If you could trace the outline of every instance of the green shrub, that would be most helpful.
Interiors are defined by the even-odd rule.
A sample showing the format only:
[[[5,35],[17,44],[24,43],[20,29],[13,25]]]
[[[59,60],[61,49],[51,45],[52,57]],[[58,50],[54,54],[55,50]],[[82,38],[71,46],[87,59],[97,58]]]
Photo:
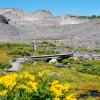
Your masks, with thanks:
[[[87,66],[82,66],[79,68],[77,70],[84,73],[91,74],[100,75],[100,65],[91,65]]]
[[[15,55],[18,56],[16,55],[25,56],[30,56],[32,54],[30,52],[26,51],[15,50],[11,50],[13,51],[9,52],[10,55]]]
[[[73,63],[74,60],[72,59],[63,59],[61,62],[64,64]]]
[[[6,69],[8,69],[12,67],[9,63],[0,62],[0,69],[8,68]]]
[[[94,61],[96,60],[78,60],[68,59],[64,59],[63,61],[62,59],[62,63],[66,64],[70,63],[69,68],[76,70],[83,73],[89,74],[100,75],[100,61],[98,60]]]

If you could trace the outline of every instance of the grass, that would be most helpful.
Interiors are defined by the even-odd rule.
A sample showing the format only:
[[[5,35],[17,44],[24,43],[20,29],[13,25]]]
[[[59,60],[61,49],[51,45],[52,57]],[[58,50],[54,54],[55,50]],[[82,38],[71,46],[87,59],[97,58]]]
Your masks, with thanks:
[[[62,63],[68,65],[68,67],[74,70],[76,70],[80,72],[88,74],[92,74],[99,75],[100,77],[100,60],[76,60],[72,59],[68,58],[70,59],[64,59],[63,58]]]
[[[3,49],[1,50],[0,48],[0,61],[7,62],[11,60],[12,58],[8,53],[7,55],[7,50]]]
[[[58,80],[65,83],[66,82],[70,83],[72,85],[73,89],[72,91],[79,96],[80,94],[89,93],[91,91],[98,90],[96,91],[100,92],[100,76],[98,75],[84,73],[77,70],[81,65],[83,66],[85,64],[95,66],[93,65],[98,65],[100,68],[100,61],[89,61],[71,60],[69,59],[62,62],[66,64],[69,63],[71,64],[67,67],[56,67],[58,66],[48,64],[42,61],[40,61],[36,64],[33,64],[33,62],[28,62],[23,65],[20,71],[20,72],[25,71],[27,71],[31,73],[31,74],[35,74],[36,77],[39,71],[40,72],[44,72],[49,73],[50,79],[48,80],[52,81],[57,79]],[[32,49],[31,45],[24,44],[7,44],[3,45],[0,45],[0,61],[5,62],[3,63],[7,63],[12,60],[13,60],[17,57],[23,56],[27,54],[34,55],[34,53]],[[60,47],[61,49],[62,46],[57,47],[53,45],[47,47],[50,48],[51,51],[46,50],[47,46],[47,44],[45,45],[40,44],[38,50],[39,54],[41,55],[45,53],[46,54],[53,54],[55,51],[55,49]],[[2,71],[0,71],[0,76],[2,76],[4,75]],[[74,48],[65,47],[63,48],[69,49],[76,49]],[[93,97],[92,96],[93,100],[100,100]],[[90,100],[92,100],[91,98]]]

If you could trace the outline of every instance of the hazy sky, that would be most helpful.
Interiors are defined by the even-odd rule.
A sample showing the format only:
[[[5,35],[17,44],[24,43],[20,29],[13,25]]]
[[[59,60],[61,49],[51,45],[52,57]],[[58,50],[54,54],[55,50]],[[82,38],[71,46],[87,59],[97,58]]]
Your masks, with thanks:
[[[0,0],[0,8],[20,8],[26,11],[30,12],[34,12],[35,10],[44,9],[49,10],[55,15],[69,14],[80,15],[100,15],[100,0]]]

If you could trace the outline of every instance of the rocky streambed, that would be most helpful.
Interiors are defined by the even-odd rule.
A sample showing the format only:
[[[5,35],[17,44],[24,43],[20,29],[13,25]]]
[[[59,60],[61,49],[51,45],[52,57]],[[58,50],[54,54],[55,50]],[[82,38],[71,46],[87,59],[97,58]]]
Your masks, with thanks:
[[[92,54],[94,53],[82,52],[77,51],[75,52],[74,52],[72,57],[71,58],[75,60],[79,59],[82,60],[100,60],[100,54],[95,54],[97,53]],[[28,61],[34,61],[32,62],[36,61],[30,57],[32,56],[24,56],[26,57],[17,58],[16,61],[10,63],[12,66],[13,67],[8,70],[10,72],[16,72],[20,70],[23,64],[27,62]]]
[[[91,53],[87,52],[80,52],[78,51],[74,53],[72,58],[76,60],[77,59],[90,60],[100,60],[100,53],[95,53],[89,52]]]

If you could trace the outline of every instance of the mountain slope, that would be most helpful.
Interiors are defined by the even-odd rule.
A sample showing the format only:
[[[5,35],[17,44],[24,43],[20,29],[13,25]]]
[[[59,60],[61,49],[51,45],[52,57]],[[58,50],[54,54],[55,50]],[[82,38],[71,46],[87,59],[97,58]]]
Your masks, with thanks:
[[[6,18],[10,20],[9,23],[10,24],[0,23],[0,42],[31,42],[33,38],[34,39],[42,39],[46,38],[53,39],[63,39],[58,43],[62,43],[63,45],[79,47],[92,48],[100,48],[100,20],[99,18],[90,20],[91,19],[85,18],[80,18],[80,16],[65,15],[61,16],[54,16],[50,11],[44,10],[40,10],[33,13],[27,13],[19,9],[0,9],[0,14],[4,15]]]

